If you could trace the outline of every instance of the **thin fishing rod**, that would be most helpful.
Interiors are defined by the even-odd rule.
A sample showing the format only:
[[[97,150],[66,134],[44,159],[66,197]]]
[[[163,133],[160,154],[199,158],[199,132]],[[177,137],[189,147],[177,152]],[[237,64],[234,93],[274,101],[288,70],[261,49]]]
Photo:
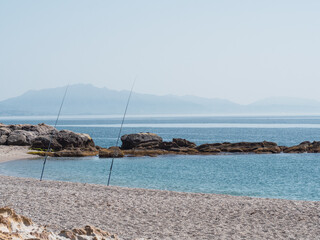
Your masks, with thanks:
[[[135,77],[133,84],[131,88],[131,89],[127,102],[126,106],[122,120],[116,143],[116,147],[118,147],[119,142],[123,126],[125,118],[129,104],[133,90],[137,77]],[[108,181],[107,186],[109,186],[110,182],[111,176],[114,160],[114,158],[118,156],[118,152],[117,149],[115,155],[112,159],[110,167]]]
[[[55,131],[53,130],[53,131],[51,135],[47,151],[46,152],[44,160],[41,174],[40,179],[41,182],[42,180],[44,171],[49,151],[51,151],[51,146],[53,139]],[[54,129],[56,128],[60,115],[65,99],[69,86],[69,84],[68,84],[65,90],[64,94],[59,110],[54,126]]]

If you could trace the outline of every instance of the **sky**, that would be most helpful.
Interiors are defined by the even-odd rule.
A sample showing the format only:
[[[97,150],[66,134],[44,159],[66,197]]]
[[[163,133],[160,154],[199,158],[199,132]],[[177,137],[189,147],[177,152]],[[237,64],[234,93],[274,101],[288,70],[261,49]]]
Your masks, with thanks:
[[[134,77],[138,76],[134,91],[159,95],[192,95],[210,98],[224,98],[244,105],[268,97],[283,96],[304,98],[320,100],[320,0],[271,0],[267,1],[229,0],[224,1],[212,0],[119,0],[115,1],[107,0],[57,0],[53,1],[33,0],[0,0],[0,100],[16,96],[32,89],[50,88],[79,83],[90,83],[96,86],[119,90],[130,90]]]

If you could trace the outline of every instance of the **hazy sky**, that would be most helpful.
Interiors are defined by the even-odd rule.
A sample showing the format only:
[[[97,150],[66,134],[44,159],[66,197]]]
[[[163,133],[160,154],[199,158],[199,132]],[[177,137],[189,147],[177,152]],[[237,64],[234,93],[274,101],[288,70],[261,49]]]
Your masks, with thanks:
[[[184,95],[188,94],[212,98],[224,98],[240,103],[249,103],[262,98],[274,96],[289,96],[320,99],[320,0],[303,0],[234,1],[206,0],[126,0],[100,1],[96,0],[24,1],[0,0],[0,100],[20,94],[28,90],[62,86],[68,83],[91,83],[97,86],[120,90],[129,89],[136,74],[139,78],[134,91],[162,95],[169,94]]]

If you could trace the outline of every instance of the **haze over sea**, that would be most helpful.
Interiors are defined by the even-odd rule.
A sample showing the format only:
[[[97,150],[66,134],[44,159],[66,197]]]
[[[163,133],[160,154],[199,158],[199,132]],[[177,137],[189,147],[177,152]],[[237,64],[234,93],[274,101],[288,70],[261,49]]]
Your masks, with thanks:
[[[188,192],[216,193],[260,197],[280,198],[306,200],[320,200],[320,154],[303,154],[240,155],[194,156],[161,156],[153,158],[145,157],[116,159],[111,184],[120,186],[169,190]],[[201,116],[130,116],[126,119],[122,134],[142,132],[153,132],[162,137],[165,142],[175,138],[184,138],[197,144],[218,142],[263,141],[272,141],[280,145],[290,146],[305,141],[320,141],[320,116],[293,116],[289,117],[275,116],[246,117],[242,116],[233,117]],[[100,159],[96,157],[86,157],[84,158],[49,158],[45,174],[46,179],[92,183],[106,184],[111,159]],[[74,117],[70,116],[60,118],[57,128],[90,134],[98,146],[109,147],[115,145],[122,117],[112,116],[84,116]],[[43,159],[7,162],[0,164],[0,174],[14,176],[38,178],[40,174]],[[35,124],[43,122],[53,125],[56,117],[2,117],[0,122],[7,124],[13,124],[26,123]]]

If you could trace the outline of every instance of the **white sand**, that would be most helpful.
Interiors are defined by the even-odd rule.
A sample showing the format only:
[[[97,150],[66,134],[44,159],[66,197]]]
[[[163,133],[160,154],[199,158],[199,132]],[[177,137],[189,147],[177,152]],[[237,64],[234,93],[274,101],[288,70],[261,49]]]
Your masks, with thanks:
[[[15,160],[20,159],[25,159],[38,158],[39,156],[28,154],[26,153],[29,151],[29,147],[27,146],[12,146],[0,145],[0,163],[2,162]]]
[[[183,193],[156,190],[134,189],[88,184],[51,181],[42,181],[30,179],[0,176],[0,205],[12,207],[18,213],[32,218],[36,223],[47,224],[53,229],[69,228],[78,227],[88,224],[113,232],[126,239],[131,239],[142,237],[153,239],[320,239],[320,202],[296,201],[239,197],[223,195]]]

